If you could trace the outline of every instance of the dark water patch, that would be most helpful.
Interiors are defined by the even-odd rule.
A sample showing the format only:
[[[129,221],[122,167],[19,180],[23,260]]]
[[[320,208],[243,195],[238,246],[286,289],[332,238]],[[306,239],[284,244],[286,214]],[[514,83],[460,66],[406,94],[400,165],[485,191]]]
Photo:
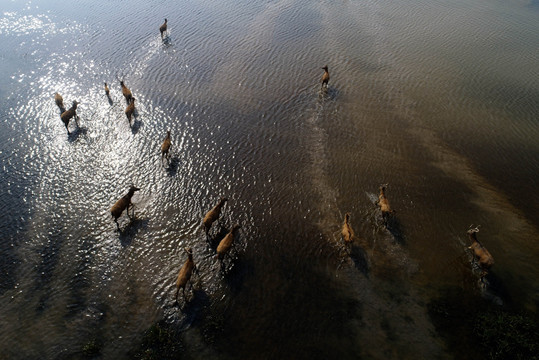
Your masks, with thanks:
[[[53,280],[58,263],[63,243],[65,238],[62,230],[57,227],[54,228],[49,228],[47,238],[43,247],[38,252],[41,259],[36,268],[37,278],[34,287],[33,292],[41,294],[37,309],[40,313],[46,310],[51,296],[54,292],[54,289],[50,285]]]
[[[64,317],[69,318],[82,315],[81,313],[85,312],[88,306],[88,292],[91,288],[92,283],[91,278],[91,272],[94,260],[93,252],[94,253],[96,239],[92,238],[83,240],[75,257],[77,263],[73,270],[74,272],[69,281],[69,289],[70,293],[67,302],[67,311]]]
[[[352,344],[355,333],[350,323],[354,319],[361,319],[361,304],[332,286],[334,279],[330,280],[325,274],[313,271],[309,262],[299,272],[297,267],[285,266],[291,261],[284,259],[282,268],[271,273],[273,280],[271,286],[263,289],[251,278],[245,286],[245,292],[235,300],[236,305],[224,314],[223,330],[215,341],[216,349],[231,357],[240,357],[255,353],[262,358],[288,357],[304,359],[311,358],[324,358],[335,356],[342,358],[352,358],[352,354],[357,354]],[[262,303],[253,303],[249,298],[262,291],[272,300]],[[229,347],[231,334],[235,334],[237,339],[234,347]],[[314,286],[298,286],[299,283],[313,283]],[[306,344],[299,349],[293,344]],[[247,334],[257,334],[256,338]],[[277,332],[269,330],[277,328]],[[328,308],[328,302],[333,304]],[[266,341],[271,338],[271,342]]]
[[[0,262],[0,296],[3,296],[6,291],[12,289],[16,286],[17,282],[16,273],[21,261],[17,255],[16,256],[15,247],[11,245],[14,244],[12,239],[6,239],[8,238],[0,240],[0,251],[2,254],[2,259]]]
[[[496,276],[495,272],[491,271],[488,274],[480,278],[477,283],[483,297],[484,298],[489,301],[496,305],[503,305],[514,306],[514,304],[507,289],[500,278]]]
[[[255,268],[253,263],[241,253],[237,253],[232,256],[228,264],[224,263],[221,268],[221,272],[225,283],[230,292],[233,296],[237,296],[240,292],[244,290],[245,282],[248,276],[254,276]]]
[[[178,325],[181,329],[186,330],[192,326],[196,326],[203,321],[203,317],[202,317],[204,309],[211,305],[211,299],[208,295],[204,290],[199,288],[194,284],[192,290],[192,295],[183,299],[182,298],[183,304],[179,304],[179,309],[184,316],[184,317]]]
[[[473,335],[474,321],[478,313],[481,313],[488,304],[479,297],[465,291],[460,288],[449,288],[444,290],[443,295],[429,302],[428,307],[429,315],[438,332],[443,336],[450,352],[457,358],[468,359],[479,359],[486,358],[484,351],[478,344],[478,339]]]
[[[490,181],[496,188],[501,189],[507,197],[508,201],[518,209],[522,209],[522,213],[530,223],[539,229],[539,217],[535,216],[539,211],[539,196],[535,190],[539,186],[539,182],[535,175],[539,169],[539,162],[533,158],[533,154],[538,150],[534,147],[524,143],[520,144],[510,144],[500,143],[498,135],[490,138],[478,139],[465,145],[466,153],[475,155],[471,159],[475,168],[479,173]],[[494,151],[500,155],[493,158],[487,156]],[[514,178],[520,179],[519,183],[515,185]],[[531,131],[527,134],[532,134],[537,131]]]

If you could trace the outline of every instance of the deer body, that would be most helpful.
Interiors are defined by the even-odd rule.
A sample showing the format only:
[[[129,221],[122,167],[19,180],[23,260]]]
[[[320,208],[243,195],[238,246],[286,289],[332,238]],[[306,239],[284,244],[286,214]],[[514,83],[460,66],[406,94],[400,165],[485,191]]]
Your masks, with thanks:
[[[126,87],[123,81],[120,81],[120,84],[122,89],[122,93],[125,98],[127,103],[130,103],[132,96],[132,94],[129,88]]]
[[[159,29],[161,34],[161,38],[163,38],[163,34],[166,33],[167,29],[167,19],[165,18],[164,22],[160,27]]]
[[[188,258],[183,265],[180,270],[177,277],[176,284],[177,291],[175,297],[177,302],[178,294],[181,287],[184,299],[185,299],[185,288],[188,282],[190,282],[191,277],[194,270],[196,270],[196,266],[194,262],[193,257],[192,250],[189,248],[184,250],[188,253]]]
[[[344,221],[341,232],[342,237],[346,245],[351,245],[355,238],[355,234],[351,226],[349,221],[350,217],[350,213],[346,213],[345,216]]]
[[[240,228],[240,225],[236,224],[231,229],[226,235],[220,242],[217,248],[217,257],[219,260],[223,260],[225,256],[226,255],[227,255],[234,243],[234,235],[236,230]]]
[[[54,99],[56,104],[59,108],[62,113],[65,112],[65,108],[63,103],[63,99],[61,95],[59,93],[55,93]]]
[[[385,186],[381,185],[379,189],[380,191],[378,202],[378,205],[382,213],[382,215],[384,222],[388,222],[387,221],[390,215],[394,213],[395,211],[391,209],[390,203],[385,194]]]
[[[327,65],[322,68],[324,71],[324,75],[323,73],[321,80],[322,86],[323,88],[325,84],[326,89],[328,87],[328,83],[330,78],[328,69]]]
[[[162,160],[164,156],[167,156],[168,158],[169,149],[170,151],[171,142],[170,135],[170,131],[167,131],[167,135],[163,142],[161,148],[162,158]]]
[[[222,197],[219,202],[219,203],[214,206],[211,210],[207,212],[203,219],[203,224],[206,234],[207,235],[214,221],[215,222],[219,218],[221,211],[222,208],[227,201],[228,199]]]
[[[127,117],[130,124],[131,124],[131,119],[133,115],[135,110],[135,106],[134,101],[135,103],[135,98],[131,96],[129,105],[127,106],[125,111],[126,117]]]
[[[127,194],[125,195],[121,198],[112,206],[111,210],[111,214],[119,229],[119,225],[117,221],[118,218],[122,215],[123,211],[127,209],[127,213],[129,217],[129,207],[131,203],[131,199],[134,194],[134,192],[140,190],[140,189],[134,186],[131,186]]]
[[[75,100],[72,105],[68,110],[64,111],[61,115],[61,119],[63,122],[66,128],[68,134],[70,133],[68,128],[69,122],[74,116],[76,121],[76,111],[78,103]]]
[[[471,229],[467,232],[472,243],[468,248],[473,252],[474,257],[478,262],[483,272],[482,277],[486,275],[488,271],[494,264],[494,260],[492,256],[489,252],[477,239],[476,233],[480,230],[476,229]]]

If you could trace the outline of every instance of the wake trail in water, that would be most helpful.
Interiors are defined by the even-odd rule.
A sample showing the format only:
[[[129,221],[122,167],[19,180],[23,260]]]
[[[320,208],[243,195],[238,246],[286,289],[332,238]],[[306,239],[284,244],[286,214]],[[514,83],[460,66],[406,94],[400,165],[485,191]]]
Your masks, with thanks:
[[[308,128],[308,134],[306,147],[308,150],[310,161],[309,171],[313,187],[320,199],[318,209],[320,216],[318,224],[319,228],[326,237],[336,243],[335,232],[338,228],[339,219],[341,214],[337,202],[338,190],[331,186],[327,174],[329,163],[326,146],[328,140],[328,136],[326,132],[320,125],[324,117],[324,104],[318,103],[310,116],[306,119],[306,124]]]

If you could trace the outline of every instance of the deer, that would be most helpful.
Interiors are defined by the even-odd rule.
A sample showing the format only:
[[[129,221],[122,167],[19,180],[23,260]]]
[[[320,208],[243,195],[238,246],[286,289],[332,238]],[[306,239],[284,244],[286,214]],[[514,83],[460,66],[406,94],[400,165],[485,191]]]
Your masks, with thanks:
[[[239,224],[235,224],[220,242],[217,248],[217,253],[216,258],[220,261],[222,266],[225,255],[226,256],[229,256],[228,253],[233,246],[234,244],[234,238],[236,230],[240,228],[241,227]]]
[[[203,224],[206,235],[207,236],[212,225],[216,220],[218,221],[222,208],[224,205],[228,200],[227,198],[223,197],[221,197],[219,201],[211,210],[207,212],[203,219]]]
[[[122,89],[122,93],[125,98],[127,103],[129,104],[131,100],[132,96],[133,97],[131,92],[129,88],[126,87],[123,81],[120,81],[120,84]]]
[[[110,211],[113,218],[117,226],[118,230],[120,229],[117,219],[122,215],[123,211],[127,209],[127,214],[129,217],[129,207],[131,204],[131,199],[135,192],[141,190],[133,185],[129,188],[128,193],[118,200],[112,207]]]
[[[324,70],[324,74],[322,75],[321,82],[322,83],[321,87],[323,88],[325,84],[326,89],[327,87],[328,89],[328,83],[330,78],[329,74],[328,67],[326,64],[325,66],[321,68]]]
[[[77,117],[76,110],[78,105],[77,101],[73,101],[72,106],[61,114],[61,119],[63,122],[66,128],[68,135],[70,134],[68,127],[70,119],[75,117],[75,122],[77,122]],[[77,125],[78,127],[78,122]]]
[[[61,95],[57,92],[56,91],[54,98],[56,104],[59,108],[61,113],[65,112],[66,110],[63,103],[63,99]]]
[[[471,241],[471,245],[467,248],[472,250],[474,258],[477,260],[482,271],[481,279],[487,275],[488,271],[494,264],[494,260],[492,256],[489,252],[477,239],[477,235],[476,235],[479,231],[479,226],[474,228],[470,228],[467,232]]]
[[[171,144],[170,133],[170,129],[168,132],[167,130],[167,134],[162,144],[161,149],[162,161],[165,156],[167,156],[168,159],[168,157]]]
[[[344,219],[344,223],[343,223],[341,232],[342,238],[346,246],[346,247],[350,248],[355,240],[355,235],[354,231],[351,226],[350,221],[350,213],[346,213]]]
[[[176,288],[177,288],[175,296],[176,302],[178,302],[178,296],[180,288],[182,289],[183,297],[185,302],[185,289],[188,282],[192,288],[192,284],[190,281],[193,272],[198,271],[195,263],[193,259],[193,253],[191,248],[184,248],[184,250],[187,254],[189,256],[181,268],[178,274],[176,282]]]
[[[134,101],[135,103],[135,98],[131,96],[129,105],[126,108],[125,112],[127,119],[128,117],[129,124],[131,124],[131,119],[135,111],[135,106]]]
[[[165,17],[164,22],[160,27],[159,29],[161,34],[161,38],[163,38],[163,34],[167,32],[167,20]]]
[[[387,221],[390,215],[395,213],[395,211],[391,209],[389,202],[385,194],[385,191],[387,184],[383,185],[382,184],[379,188],[380,192],[379,197],[377,203],[382,213],[383,220],[387,225]]]

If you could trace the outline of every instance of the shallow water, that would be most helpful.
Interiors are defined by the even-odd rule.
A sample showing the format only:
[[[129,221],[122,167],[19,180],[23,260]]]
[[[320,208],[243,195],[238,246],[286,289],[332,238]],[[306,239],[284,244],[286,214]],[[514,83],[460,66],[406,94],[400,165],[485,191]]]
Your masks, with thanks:
[[[180,329],[183,354],[193,358],[450,358],[452,351],[433,326],[425,305],[449,288],[459,288],[473,296],[482,296],[465,249],[469,224],[481,225],[478,236],[496,259],[491,275],[498,285],[493,294],[504,303],[536,314],[539,296],[538,257],[539,195],[535,192],[539,170],[539,10],[536,3],[513,1],[329,1],[211,2],[205,0],[188,2],[159,1],[50,3],[45,1],[3,3],[0,18],[0,177],[3,186],[0,195],[0,352],[9,358],[77,358],[90,339],[97,339],[102,358],[131,358],[148,327],[162,319]],[[194,298],[180,308],[174,304],[175,278],[186,257],[183,247],[192,247],[200,273],[194,277]],[[235,222],[242,225],[230,269],[222,272],[214,256],[216,243]],[[133,183],[142,189],[133,198],[135,216],[132,222],[123,214],[118,232],[108,210]],[[220,226],[212,229],[213,244],[207,243],[200,227],[201,218],[222,196],[229,197]],[[52,96],[58,90],[67,106],[78,100],[79,127],[71,123],[68,136]],[[387,230],[375,205],[379,186],[384,183],[396,215]],[[349,212],[359,240],[349,256],[338,237],[345,212]],[[137,117],[129,125],[118,79],[124,80],[136,99]],[[160,146],[168,129],[172,135],[171,159],[161,162]],[[321,67],[328,63],[331,76],[328,91],[320,91]],[[162,42],[157,28],[167,16],[170,34]],[[103,81],[111,87],[110,100],[104,94]]]

